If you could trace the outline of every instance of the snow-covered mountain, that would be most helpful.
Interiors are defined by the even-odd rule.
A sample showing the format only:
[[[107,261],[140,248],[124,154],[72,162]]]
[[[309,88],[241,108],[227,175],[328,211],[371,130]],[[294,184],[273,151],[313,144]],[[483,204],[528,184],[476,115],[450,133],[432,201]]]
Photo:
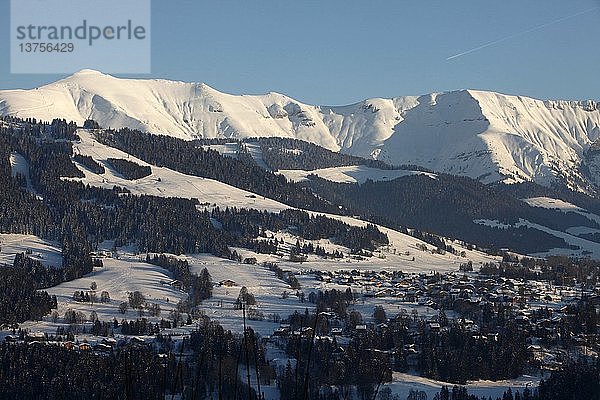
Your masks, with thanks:
[[[224,137],[239,138],[269,136],[297,138],[317,144],[329,149],[366,157],[374,157],[393,164],[418,164],[436,171],[469,176],[486,182],[534,180],[547,185],[559,180],[574,189],[585,190],[588,184],[600,182],[596,160],[588,152],[593,142],[600,138],[600,104],[592,101],[540,101],[532,98],[469,90],[385,99],[369,99],[352,105],[331,107],[307,105],[282,94],[270,93],[263,95],[233,95],[222,93],[202,83],[188,83],[163,80],[121,79],[90,70],[83,70],[69,77],[42,87],[29,90],[0,90],[0,114],[51,120],[57,116],[80,123],[89,118],[96,120],[104,127],[130,127],[186,139],[201,137]]]
[[[496,93],[469,90],[424,96],[418,99],[418,105],[405,114],[403,121],[395,127],[393,135],[383,144],[379,158],[386,161],[412,163],[425,166],[434,170],[473,177],[485,182],[534,180],[547,186],[560,177],[573,189],[583,189],[586,179],[580,167],[590,146],[600,135],[600,104],[594,102],[542,101],[520,96],[509,96]]]

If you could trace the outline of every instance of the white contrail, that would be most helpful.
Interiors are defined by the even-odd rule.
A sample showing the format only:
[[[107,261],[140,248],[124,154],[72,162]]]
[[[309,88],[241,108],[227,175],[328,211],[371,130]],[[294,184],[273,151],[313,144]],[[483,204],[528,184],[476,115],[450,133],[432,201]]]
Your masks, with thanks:
[[[491,46],[511,39],[522,35],[536,31],[561,22],[578,16],[595,10],[600,8],[598,6],[586,10],[551,21],[534,27],[521,32],[516,33],[484,44],[466,51],[456,54],[446,58],[446,61],[454,59],[474,52]]]

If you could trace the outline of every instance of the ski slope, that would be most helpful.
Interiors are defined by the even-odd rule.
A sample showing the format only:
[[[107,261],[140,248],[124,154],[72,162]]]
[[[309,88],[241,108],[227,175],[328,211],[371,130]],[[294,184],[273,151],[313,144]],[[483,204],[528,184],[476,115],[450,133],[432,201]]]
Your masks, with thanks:
[[[188,175],[163,167],[154,166],[117,149],[102,144],[96,141],[90,132],[85,130],[78,130],[81,141],[74,144],[73,150],[75,154],[81,154],[90,156],[96,161],[105,167],[105,173],[100,175],[94,173],[81,164],[75,163],[84,174],[85,178],[68,178],[75,180],[80,180],[91,185],[109,189],[115,186],[125,187],[134,194],[143,194],[164,197],[194,198],[207,206],[217,205],[223,207],[252,208],[262,210],[282,210],[288,208],[286,205],[214,180]],[[151,166],[152,174],[146,177],[133,181],[125,179],[112,169],[107,160],[109,158],[119,158],[128,160],[144,166]]]
[[[24,177],[26,181],[26,187],[29,192],[36,193],[31,182],[29,167],[27,160],[20,154],[16,152],[11,152],[9,161],[11,166],[11,173],[13,177],[20,175]],[[40,196],[36,194],[39,198]]]

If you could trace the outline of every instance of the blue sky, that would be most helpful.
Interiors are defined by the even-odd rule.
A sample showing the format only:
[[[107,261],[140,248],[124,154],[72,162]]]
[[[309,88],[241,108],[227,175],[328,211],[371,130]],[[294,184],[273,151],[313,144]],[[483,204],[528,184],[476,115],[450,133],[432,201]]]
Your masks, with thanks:
[[[369,97],[389,97],[468,88],[492,90],[541,98],[600,99],[600,0],[505,0],[498,2],[476,0],[438,1],[323,0],[319,1],[253,0],[240,1],[214,0],[152,0],[152,73],[141,77],[156,77],[187,81],[202,81],[222,91],[233,93],[261,93],[276,90],[308,103],[335,105],[351,103]],[[58,79],[65,75],[12,75],[9,71],[9,0],[0,0],[0,27],[3,38],[0,43],[0,88],[30,88]],[[451,56],[506,37],[510,38],[460,57],[446,60]],[[560,18],[595,8],[590,11],[559,22]],[[528,31],[547,23],[546,27]]]

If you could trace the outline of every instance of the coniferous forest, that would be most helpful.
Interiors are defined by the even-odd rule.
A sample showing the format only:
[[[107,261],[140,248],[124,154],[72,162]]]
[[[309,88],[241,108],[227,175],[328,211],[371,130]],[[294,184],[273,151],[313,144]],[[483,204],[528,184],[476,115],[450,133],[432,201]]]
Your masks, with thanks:
[[[349,209],[356,210],[362,215],[369,216],[375,222],[401,229],[405,227],[414,227],[421,231],[438,233],[450,237],[459,238],[484,248],[492,249],[509,248],[517,252],[530,253],[545,251],[555,247],[568,247],[564,240],[539,230],[525,226],[497,229],[474,221],[484,219],[506,224],[515,224],[521,218],[558,230],[580,225],[595,228],[598,224],[580,215],[529,206],[513,196],[509,190],[488,186],[468,178],[446,175],[433,179],[425,175],[413,175],[386,182],[378,182],[368,181],[363,184],[347,184],[335,183],[316,177],[311,177],[310,187],[318,194],[334,203],[338,203]]]

